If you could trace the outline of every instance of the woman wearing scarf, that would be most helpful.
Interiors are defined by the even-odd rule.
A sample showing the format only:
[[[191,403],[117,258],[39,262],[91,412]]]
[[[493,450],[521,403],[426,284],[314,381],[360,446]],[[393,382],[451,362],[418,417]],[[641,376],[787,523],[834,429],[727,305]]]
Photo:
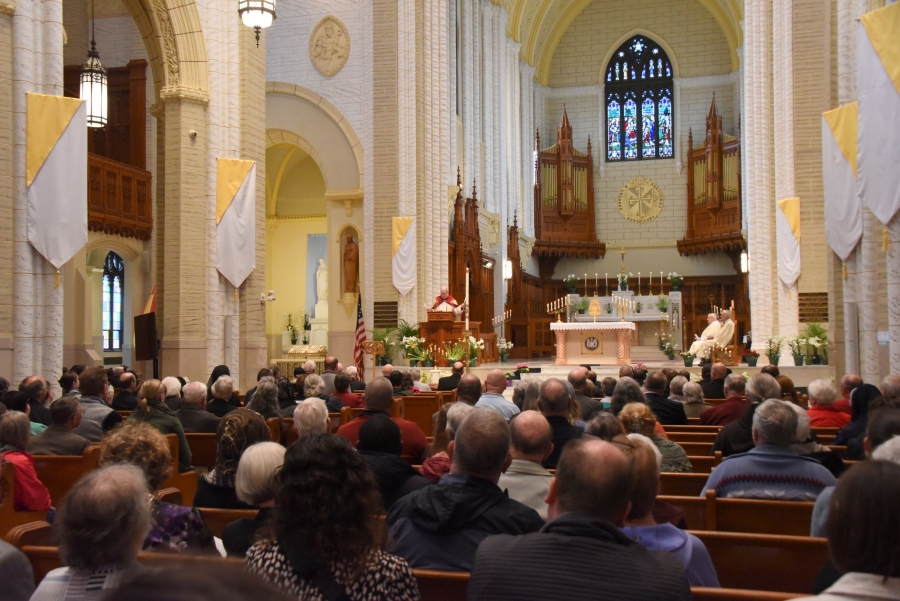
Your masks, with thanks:
[[[844,458],[848,460],[860,460],[865,458],[863,443],[868,423],[869,408],[872,401],[881,396],[881,392],[876,386],[869,384],[863,384],[851,391],[851,403],[852,413],[850,423],[839,431],[831,445],[846,445],[848,448]]]
[[[264,419],[256,412],[246,409],[236,409],[221,419],[216,435],[217,445],[217,458],[215,468],[199,478],[197,492],[194,499],[194,507],[230,509],[247,509],[251,507],[237,499],[235,487],[235,479],[239,460],[246,449],[253,444],[270,440],[270,431]]]

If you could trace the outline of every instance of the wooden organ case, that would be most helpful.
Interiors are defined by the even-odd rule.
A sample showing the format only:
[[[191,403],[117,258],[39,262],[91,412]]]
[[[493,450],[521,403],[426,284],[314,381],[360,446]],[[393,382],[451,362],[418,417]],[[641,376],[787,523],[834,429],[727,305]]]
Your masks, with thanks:
[[[726,135],[722,130],[722,119],[718,112],[713,96],[706,123],[706,138],[698,148],[693,146],[692,132],[689,132],[687,167],[687,231],[684,239],[677,242],[679,253],[686,256],[716,252],[726,252],[739,270],[740,253],[748,247],[742,233],[742,216],[740,159],[741,154],[739,137]]]
[[[588,139],[587,154],[577,151],[572,144],[572,130],[564,107],[561,122],[557,130],[557,143],[547,149],[541,149],[539,132],[536,139],[534,202],[535,226],[535,239],[534,252],[538,258],[541,278],[545,280],[551,278],[556,264],[561,257],[573,257],[596,259],[605,256],[606,245],[597,240],[596,227],[592,159],[590,139]]]

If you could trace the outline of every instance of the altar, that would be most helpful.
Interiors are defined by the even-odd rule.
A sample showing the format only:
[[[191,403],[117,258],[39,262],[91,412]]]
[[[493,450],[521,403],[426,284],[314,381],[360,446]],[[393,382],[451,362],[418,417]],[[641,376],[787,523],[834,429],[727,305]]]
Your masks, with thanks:
[[[682,337],[681,310],[681,292],[673,291],[664,296],[635,294],[631,291],[614,291],[611,295],[583,296],[575,294],[568,295],[565,316],[566,321],[577,323],[609,323],[625,321],[634,323],[634,327],[631,331],[630,341],[632,346],[658,346],[661,335],[669,338],[680,351]],[[594,305],[596,314],[592,315],[588,309],[589,305]]]
[[[555,322],[550,324],[550,329],[556,334],[556,365],[573,364],[622,365],[631,364],[631,339],[636,327],[633,321],[601,321],[595,322]]]

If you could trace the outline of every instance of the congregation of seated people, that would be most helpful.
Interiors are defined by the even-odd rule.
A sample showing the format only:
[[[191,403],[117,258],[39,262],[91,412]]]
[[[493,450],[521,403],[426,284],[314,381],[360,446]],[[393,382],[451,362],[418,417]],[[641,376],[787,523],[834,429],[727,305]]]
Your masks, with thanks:
[[[545,377],[509,382],[504,370],[485,371],[483,380],[457,362],[440,373],[386,365],[367,383],[356,366],[345,367],[332,355],[319,364],[309,361],[286,374],[275,364],[259,369],[252,388],[242,395],[228,365],[216,366],[206,383],[171,375],[157,381],[131,369],[72,366],[52,385],[42,376],[25,377],[16,389],[0,377],[0,464],[15,484],[0,501],[47,530],[46,545],[57,545],[58,565],[36,583],[29,552],[0,540],[0,600],[202,599],[423,600],[419,579],[428,571],[466,573],[469,599],[691,599],[692,588],[728,586],[702,533],[688,528],[687,501],[730,503],[729,499],[803,504],[812,511],[799,529],[827,540],[829,552],[815,581],[799,589],[820,599],[900,599],[900,375],[875,384],[848,373],[836,381],[817,379],[801,389],[772,365],[749,377],[716,363],[702,365],[699,378],[690,372],[623,365],[615,379],[577,366],[565,378]],[[48,457],[94,461],[59,499]],[[195,566],[167,567],[161,578],[152,555],[164,553],[205,560]],[[405,418],[401,409],[413,397],[439,400],[425,418]],[[698,480],[693,500],[664,492],[676,476]],[[196,483],[186,503],[175,485],[183,479]],[[190,446],[209,439],[209,450]],[[220,526],[217,515],[232,516]]]

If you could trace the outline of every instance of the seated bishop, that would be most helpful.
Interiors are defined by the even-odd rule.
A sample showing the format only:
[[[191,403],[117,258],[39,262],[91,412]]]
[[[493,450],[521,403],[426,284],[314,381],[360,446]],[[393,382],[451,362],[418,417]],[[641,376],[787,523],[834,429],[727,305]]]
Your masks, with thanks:
[[[711,349],[718,347],[725,347],[732,344],[735,325],[731,318],[731,312],[723,309],[722,314],[720,327],[717,332],[714,339],[710,341],[703,340],[699,341],[701,347],[698,356],[704,357],[708,357]]]
[[[713,345],[718,333],[721,328],[721,323],[719,322],[715,313],[710,313],[708,316],[708,326],[691,346],[689,352],[699,357],[703,357]]]

